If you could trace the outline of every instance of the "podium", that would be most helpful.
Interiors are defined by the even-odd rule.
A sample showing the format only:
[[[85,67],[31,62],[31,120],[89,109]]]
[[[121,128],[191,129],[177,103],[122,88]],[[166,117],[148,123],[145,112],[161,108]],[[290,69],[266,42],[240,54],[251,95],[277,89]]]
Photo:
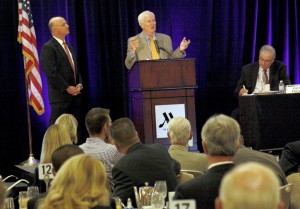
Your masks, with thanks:
[[[169,145],[170,143],[167,137],[158,137],[158,130],[157,121],[158,117],[157,108],[162,106],[167,107],[175,107],[178,105],[184,109],[185,118],[187,118],[191,123],[193,135],[193,141],[190,150],[197,150],[197,138],[196,123],[195,104],[194,91],[196,87],[195,63],[195,59],[164,59],[162,60],[146,60],[136,62],[133,67],[129,72],[129,79],[128,79],[130,103],[130,116],[134,123],[140,138],[143,143],[147,144],[160,143],[164,145]],[[173,117],[177,117],[176,113],[166,112],[165,115],[165,121],[159,121],[161,127],[166,133],[167,129],[167,122]]]

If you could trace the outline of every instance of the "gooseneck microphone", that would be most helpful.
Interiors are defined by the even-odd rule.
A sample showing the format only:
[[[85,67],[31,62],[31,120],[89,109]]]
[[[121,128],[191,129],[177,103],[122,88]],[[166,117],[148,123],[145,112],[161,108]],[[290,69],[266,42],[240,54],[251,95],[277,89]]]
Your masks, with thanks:
[[[157,39],[156,37],[153,37],[154,42],[156,49],[156,50],[158,53],[159,55],[160,53],[160,48],[158,44]]]
[[[157,51],[160,55],[160,50],[162,50],[167,53],[170,58],[174,58],[174,57],[169,51],[164,48],[159,46],[158,44],[157,37],[153,37],[154,43]]]

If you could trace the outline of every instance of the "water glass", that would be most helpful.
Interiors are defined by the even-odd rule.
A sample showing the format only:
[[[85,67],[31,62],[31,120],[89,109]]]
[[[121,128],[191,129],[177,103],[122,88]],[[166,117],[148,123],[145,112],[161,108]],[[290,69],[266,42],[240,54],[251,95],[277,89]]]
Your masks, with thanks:
[[[29,200],[27,191],[20,191],[19,194],[19,200],[18,198],[19,205],[19,209],[27,209],[27,204],[28,200]]]
[[[30,199],[38,195],[39,193],[39,188],[36,186],[31,186],[27,188],[28,198]]]
[[[154,191],[159,193],[164,197],[162,198],[166,198],[167,194],[167,186],[166,181],[156,181],[154,187]]]
[[[151,207],[154,209],[161,209],[163,208],[165,204],[165,200],[163,199],[165,199],[161,193],[155,191],[152,193],[151,200]]]
[[[12,198],[6,198],[5,201],[5,209],[15,209],[14,203],[14,199]]]

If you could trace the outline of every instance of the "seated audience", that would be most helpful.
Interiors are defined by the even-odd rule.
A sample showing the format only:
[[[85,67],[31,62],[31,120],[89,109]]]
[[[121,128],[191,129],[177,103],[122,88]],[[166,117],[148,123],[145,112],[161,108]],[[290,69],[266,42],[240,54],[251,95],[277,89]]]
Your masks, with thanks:
[[[5,185],[2,181],[2,179],[0,179],[0,209],[4,209],[5,207],[5,199],[7,196],[7,189]]]
[[[271,169],[263,165],[258,163],[251,162],[249,163],[241,164],[225,175],[222,180],[220,188],[219,195],[215,202],[215,209],[240,209],[244,208],[255,209],[283,209],[284,205],[280,199],[280,187],[278,179]]]
[[[69,134],[65,126],[54,124],[49,127],[46,131],[43,139],[41,152],[40,163],[43,164],[47,163],[51,163],[51,159],[52,153],[55,149],[65,144],[72,144],[72,142]],[[36,168],[35,171],[35,180],[34,185],[39,186],[40,192],[44,192],[46,191],[46,187],[44,182],[43,181],[39,181],[38,174],[38,168]]]
[[[214,201],[218,194],[220,184],[223,177],[233,166],[233,157],[235,154],[239,145],[240,129],[239,124],[232,118],[221,114],[219,115],[215,115],[209,118],[204,125],[201,133],[203,150],[207,156],[207,158],[209,165],[208,170],[204,174],[184,183],[180,184],[176,189],[174,199],[196,199],[196,208],[203,209],[214,208]]]
[[[277,160],[273,155],[254,150],[251,149],[244,146],[244,141],[242,136],[241,135],[240,142],[240,147],[234,157],[234,164],[237,165],[242,164],[246,162],[256,162],[261,163],[267,166],[273,170],[280,180],[280,182],[282,186],[287,184],[286,176],[282,170]]]
[[[191,152],[188,151],[188,143],[192,138],[191,124],[188,120],[183,117],[175,117],[169,121],[168,126],[168,137],[171,143],[171,145],[168,151],[171,157],[179,162],[181,166],[181,169],[190,170],[194,170],[204,172],[207,170],[208,164],[206,155],[201,153]]]
[[[145,182],[149,182],[149,186],[154,186],[156,180],[165,180],[167,184],[167,191],[174,191],[177,185],[176,175],[180,172],[180,165],[176,160],[172,159],[164,146],[160,144],[141,144],[138,134],[132,121],[127,118],[122,118],[113,122],[110,131],[111,136],[115,143],[115,145],[120,152],[126,154],[117,162],[112,171],[115,188],[114,187],[113,197],[119,197],[125,203],[129,197],[132,201],[134,207],[136,204],[133,187],[135,186],[138,188],[145,185]]]
[[[286,175],[287,176],[293,173],[298,172],[300,171],[298,171],[300,164],[300,141],[294,141],[296,142],[291,142],[286,144],[281,154],[281,156],[279,162],[280,165],[282,169]]]
[[[107,176],[109,180],[113,189],[112,174],[112,168],[118,161],[124,155],[118,151],[114,145],[105,142],[105,140],[109,138],[109,131],[111,124],[111,119],[109,115],[109,110],[102,108],[92,108],[87,114],[85,120],[86,127],[89,134],[89,138],[87,138],[85,143],[79,146],[84,150],[85,153],[90,155],[101,161],[104,165],[106,169]]]
[[[52,172],[54,176],[55,176],[58,171],[65,161],[72,157],[73,156],[84,153],[82,149],[77,146],[70,144],[66,144],[57,148],[52,154],[51,160],[53,167]],[[33,198],[30,199],[27,204],[27,208],[30,209],[36,209],[38,205],[38,201],[42,198],[43,198],[48,194],[46,193],[42,193],[37,196]]]
[[[106,187],[106,175],[105,168],[102,163],[98,160],[90,156],[85,154],[74,156],[67,160],[62,166],[58,172],[56,176],[52,182],[48,193],[45,199],[40,202],[39,207],[41,209],[71,209],[75,208],[86,209],[104,209],[109,208],[109,193]]]
[[[55,124],[65,125],[70,135],[71,139],[71,141],[74,143],[72,144],[77,144],[78,142],[77,134],[78,122],[76,118],[71,114],[62,114],[61,116],[56,119]]]

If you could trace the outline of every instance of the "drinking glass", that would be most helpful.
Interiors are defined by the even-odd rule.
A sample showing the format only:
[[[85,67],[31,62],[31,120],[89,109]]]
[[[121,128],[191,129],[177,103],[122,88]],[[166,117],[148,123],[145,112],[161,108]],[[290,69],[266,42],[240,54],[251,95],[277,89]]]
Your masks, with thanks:
[[[36,186],[31,186],[27,188],[28,198],[30,199],[38,195],[39,193],[39,188]]]
[[[29,197],[28,199],[28,195],[27,191],[20,191],[19,194],[19,200],[18,198],[19,205],[19,209],[27,209],[27,204]]]
[[[5,201],[5,209],[15,209],[14,203],[14,199],[12,198],[6,198]]]
[[[156,181],[154,187],[154,191],[159,193],[164,197],[162,198],[166,198],[167,194],[167,186],[166,181]]]
[[[162,209],[164,207],[165,203],[163,195],[161,193],[154,191],[151,196],[151,207],[154,209]]]

